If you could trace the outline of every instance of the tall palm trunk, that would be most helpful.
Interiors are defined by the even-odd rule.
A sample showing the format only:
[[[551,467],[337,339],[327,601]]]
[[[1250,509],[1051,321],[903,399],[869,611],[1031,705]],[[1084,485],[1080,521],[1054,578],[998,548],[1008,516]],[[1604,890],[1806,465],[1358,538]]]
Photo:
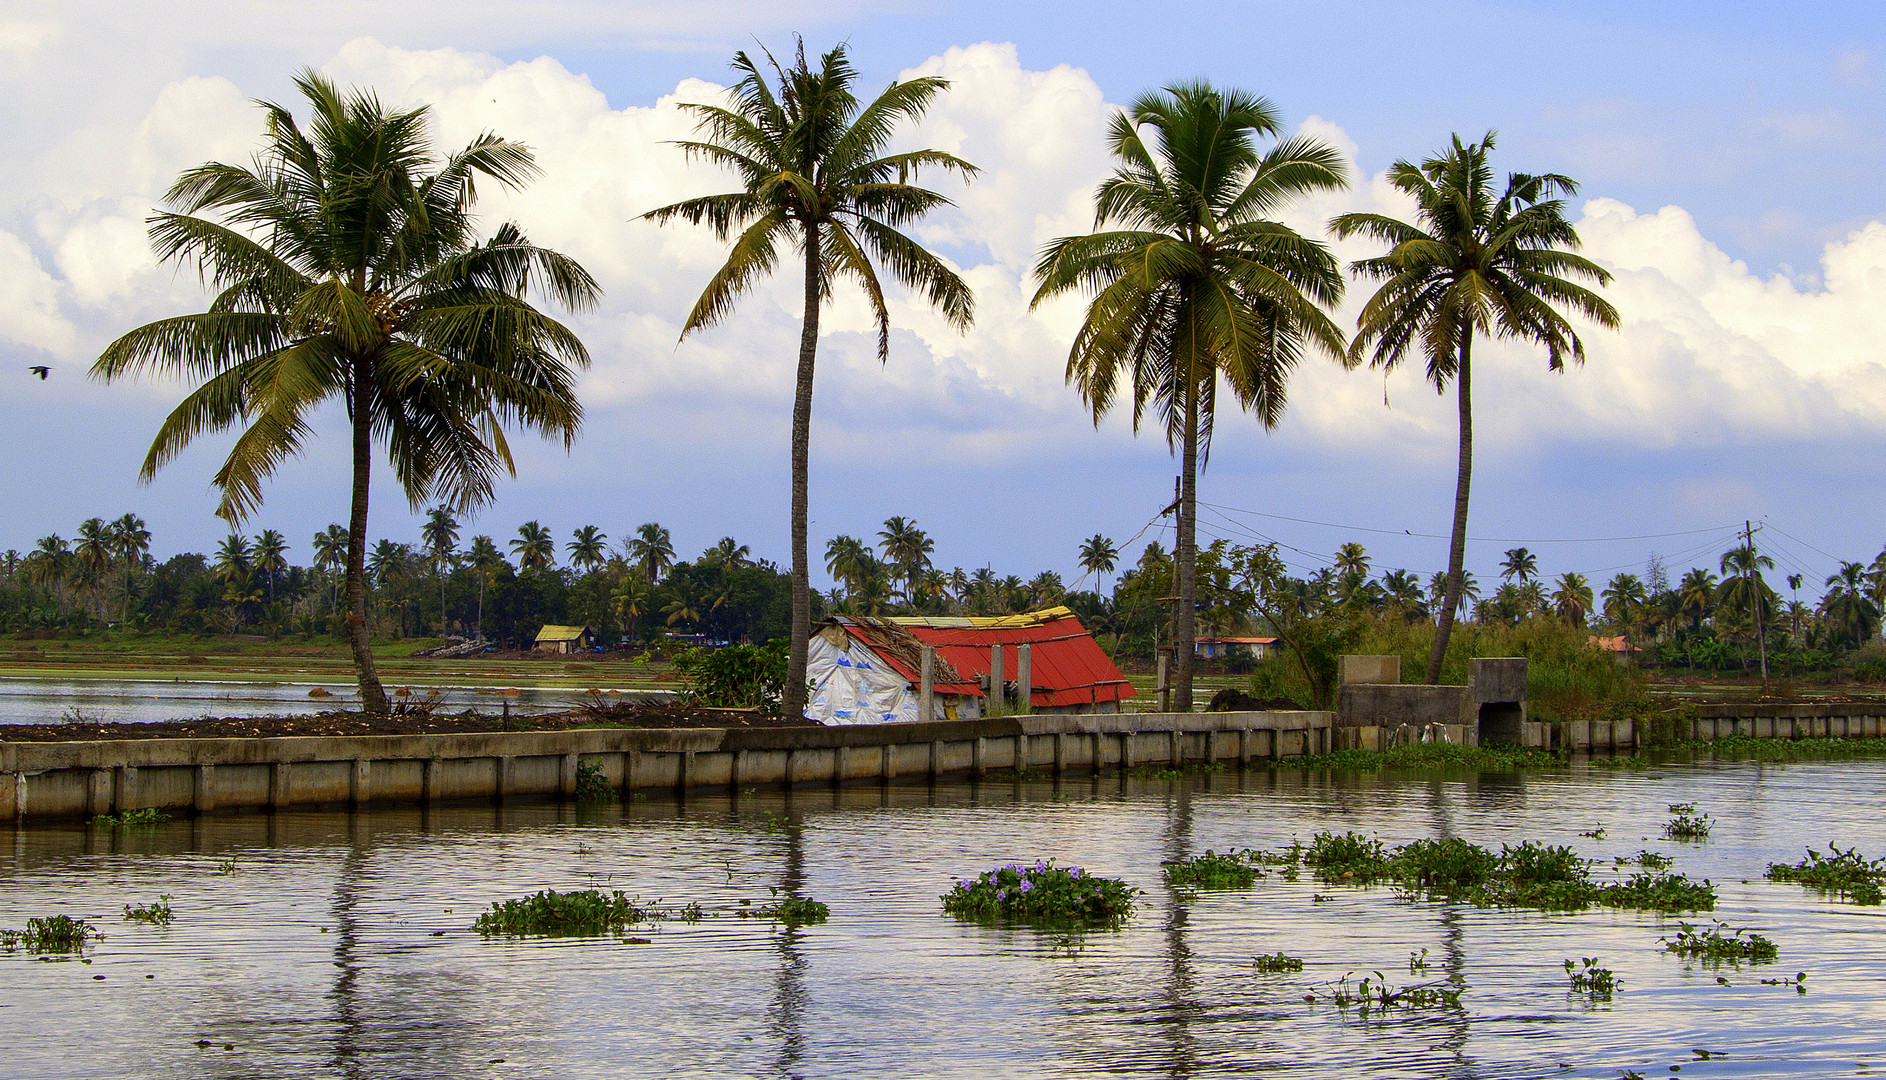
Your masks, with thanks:
[[[783,714],[790,719],[802,718],[805,713],[810,612],[808,551],[807,547],[809,430],[813,393],[814,371],[820,309],[819,226],[815,219],[805,225],[805,271],[802,337],[798,360],[791,440],[791,496],[792,618],[788,670],[783,693]]]
[[[353,479],[346,575],[347,622],[353,658],[356,667],[361,707],[369,713],[385,713],[389,711],[388,699],[377,676],[372,654],[366,611],[365,557],[371,462],[371,388],[368,376],[368,359],[355,361],[352,383]]]
[[[1438,684],[1460,597],[1468,516],[1472,453],[1471,379],[1470,365],[1473,328],[1470,323],[1462,332],[1459,348],[1456,382],[1459,418],[1459,458],[1454,518],[1450,544],[1448,571],[1444,600],[1426,673],[1426,683]]]
[[[1175,557],[1177,603],[1172,622],[1172,667],[1170,708],[1176,712],[1192,712],[1196,591],[1196,484],[1198,453],[1199,382],[1196,364],[1189,360],[1185,386],[1185,417],[1182,441],[1181,486]]]

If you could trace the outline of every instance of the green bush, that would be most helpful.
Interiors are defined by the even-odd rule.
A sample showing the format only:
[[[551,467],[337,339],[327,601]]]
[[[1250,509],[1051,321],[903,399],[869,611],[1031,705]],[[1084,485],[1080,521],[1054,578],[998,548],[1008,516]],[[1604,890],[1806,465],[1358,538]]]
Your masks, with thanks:
[[[758,708],[767,712],[777,712],[783,698],[783,687],[788,664],[788,642],[780,638],[762,646],[736,645],[715,649],[691,649],[678,654],[673,661],[674,668],[683,678],[688,692],[701,704],[713,707]]]

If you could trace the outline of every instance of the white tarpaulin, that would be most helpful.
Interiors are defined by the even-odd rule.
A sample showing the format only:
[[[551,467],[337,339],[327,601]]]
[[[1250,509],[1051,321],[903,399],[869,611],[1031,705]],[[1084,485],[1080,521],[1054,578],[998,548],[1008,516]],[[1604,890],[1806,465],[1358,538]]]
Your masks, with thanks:
[[[861,642],[840,630],[837,635],[816,632],[809,641],[807,673],[812,686],[806,716],[826,725],[848,725],[918,721],[918,694],[904,677]],[[946,711],[953,707],[960,719],[979,715],[978,699],[937,694],[934,718],[939,720],[949,718]],[[842,644],[833,642],[832,637],[842,635]]]

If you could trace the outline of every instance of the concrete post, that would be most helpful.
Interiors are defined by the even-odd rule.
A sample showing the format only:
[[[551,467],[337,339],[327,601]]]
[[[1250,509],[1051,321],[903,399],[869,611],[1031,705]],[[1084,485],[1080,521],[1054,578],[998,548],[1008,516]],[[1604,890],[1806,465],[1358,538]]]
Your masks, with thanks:
[[[1066,766],[1066,734],[1057,732],[1053,736],[1053,763],[1052,768],[1054,777],[1062,776]]]
[[[1017,647],[1017,670],[1016,675],[1018,687],[1016,712],[1023,715],[1031,714],[1032,708],[1031,645],[1024,643]]]
[[[290,804],[290,784],[289,765],[285,762],[276,762],[271,764],[270,781],[270,809],[280,809]]]
[[[842,786],[850,767],[850,746],[846,744],[835,748],[833,752],[833,763],[831,781],[834,788]]]
[[[935,650],[933,646],[925,644],[920,647],[920,673],[918,707],[918,722],[931,722],[934,718],[934,690]]]
[[[625,752],[623,778],[621,797],[625,804],[631,801],[633,793],[636,788],[641,755],[638,750],[630,750]]]
[[[785,751],[782,780],[784,788],[789,791],[792,789],[794,780],[794,770],[796,754],[794,750],[790,749]]]
[[[495,800],[501,803],[512,793],[513,783],[513,757],[508,755],[496,757],[496,776],[494,790]]]
[[[200,764],[195,767],[194,776],[192,806],[194,812],[200,815],[215,810],[215,766],[210,764]]]
[[[1168,675],[1168,654],[1162,651],[1157,656],[1156,694],[1157,710],[1162,713],[1171,712],[1170,691]]]
[[[1184,765],[1184,752],[1182,740],[1183,734],[1175,727],[1168,732],[1168,766],[1175,770],[1182,769]]]
[[[357,759],[352,762],[350,785],[350,803],[353,808],[365,807],[371,800],[370,777],[371,763],[370,759]]]
[[[559,794],[561,799],[565,801],[573,800],[576,793],[577,775],[579,764],[579,755],[575,753],[566,753],[561,757],[559,772]]]
[[[120,813],[137,808],[135,794],[138,767],[125,765],[115,767],[114,804],[115,812]]]
[[[1005,696],[1004,652],[1002,646],[998,644],[991,647],[990,688],[985,711],[986,716],[1000,716],[1004,713]]]
[[[676,787],[678,793],[685,794],[689,787],[692,779],[694,751],[683,751],[679,756]]]
[[[1091,760],[1092,772],[1095,776],[1099,776],[1104,770],[1104,739],[1102,734],[1097,731],[1092,734]]]
[[[1016,736],[1014,742],[1014,769],[1019,773],[1028,768],[1031,757],[1029,746],[1029,737],[1025,732]],[[1021,700],[1026,701],[1025,696]]]
[[[970,775],[975,779],[980,779],[984,774],[986,759],[986,747],[987,741],[985,737],[977,736],[973,742],[973,754]]]
[[[879,771],[881,781],[887,784],[895,780],[895,744],[886,742],[881,749],[881,757]]]
[[[729,786],[734,793],[739,793],[742,778],[747,772],[748,750],[739,750],[732,754],[730,765]]]
[[[929,779],[933,783],[940,778],[944,743],[941,739],[931,741],[929,759]]]

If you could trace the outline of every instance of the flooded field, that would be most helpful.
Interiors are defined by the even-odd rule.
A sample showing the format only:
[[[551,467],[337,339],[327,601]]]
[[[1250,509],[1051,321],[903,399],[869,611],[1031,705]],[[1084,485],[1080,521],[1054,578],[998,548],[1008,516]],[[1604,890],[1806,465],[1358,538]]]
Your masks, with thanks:
[[[1010,781],[722,795],[590,809],[551,805],[212,817],[116,831],[70,823],[0,833],[0,928],[56,913],[90,919],[107,934],[75,960],[0,955],[0,1036],[7,1077],[980,1077],[1288,1075],[1302,1077],[1855,1077],[1886,1073],[1886,912],[1761,877],[1765,867],[1831,841],[1886,855],[1886,762],[1661,765],[1642,770],[1583,767],[1503,775],[1308,774],[1288,768],[1160,780]],[[1613,859],[1651,849],[1718,889],[1717,919],[1759,931],[1780,948],[1773,963],[1712,966],[1666,951],[1678,917],[1602,909],[1559,915],[1400,899],[1390,886],[1363,888],[1271,873],[1245,890],[1186,893],[1162,885],[1161,861],[1231,847],[1279,848],[1324,830],[1368,832],[1390,843],[1452,835],[1490,846],[1529,840],[1574,846],[1613,881]],[[1068,936],[962,924],[942,914],[938,898],[957,879],[1011,860],[1074,863],[1144,889],[1138,912],[1119,930]],[[702,905],[702,919],[637,926],[626,937],[488,940],[470,929],[487,904],[545,889],[615,888],[653,902]],[[1396,986],[1436,982],[1460,991],[1459,1006],[1363,1011],[1332,1002],[1329,983],[1380,971]],[[829,922],[795,929],[737,914],[769,901],[775,889],[828,903]],[[1562,961],[1594,956],[1621,981],[1610,1001],[1571,992]],[[1671,805],[1691,803],[1715,823],[1704,841],[1665,839]],[[169,925],[125,922],[121,908],[169,896]],[[1303,960],[1302,971],[1261,972],[1253,959],[1282,951]]]

